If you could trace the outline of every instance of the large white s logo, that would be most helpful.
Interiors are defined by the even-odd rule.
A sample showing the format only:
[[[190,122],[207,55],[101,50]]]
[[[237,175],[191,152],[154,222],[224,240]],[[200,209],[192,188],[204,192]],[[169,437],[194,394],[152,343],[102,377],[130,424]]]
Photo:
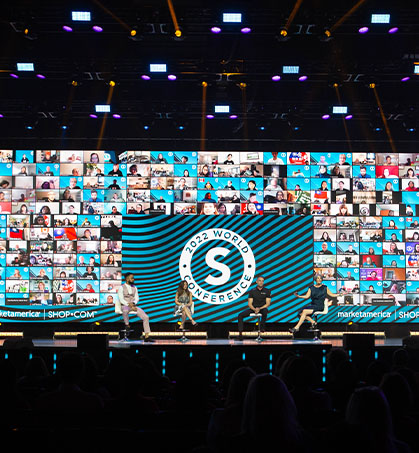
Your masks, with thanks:
[[[183,248],[179,261],[179,272],[181,279],[187,281],[189,289],[192,293],[193,297],[205,303],[217,305],[228,304],[240,298],[246,293],[254,278],[256,267],[255,257],[250,246],[244,238],[234,231],[222,228],[215,228],[200,231],[192,235]],[[229,253],[233,251],[232,248],[220,247],[215,247],[211,248],[206,252],[205,261],[210,268],[220,272],[221,276],[215,277],[210,273],[206,276],[200,275],[198,283],[194,278],[193,273],[191,268],[193,256],[198,249],[205,244],[209,244],[212,241],[217,241],[217,245],[224,241],[232,245],[240,253],[242,261],[234,263],[234,269],[243,266],[242,274],[238,282],[236,278],[231,281],[231,271],[228,265],[216,261],[216,256],[226,257]],[[223,288],[222,292],[211,291],[199,285],[204,282],[211,287],[221,287],[226,284],[230,284],[230,288]],[[200,257],[200,264],[203,259]]]
[[[207,252],[205,260],[208,266],[221,272],[223,274],[218,277],[214,277],[213,275],[209,274],[205,281],[207,283],[211,285],[215,285],[219,286],[224,284],[230,279],[231,273],[230,269],[227,265],[220,263],[215,260],[215,257],[220,255],[224,257],[228,255],[230,251],[226,248],[222,247],[215,247]]]

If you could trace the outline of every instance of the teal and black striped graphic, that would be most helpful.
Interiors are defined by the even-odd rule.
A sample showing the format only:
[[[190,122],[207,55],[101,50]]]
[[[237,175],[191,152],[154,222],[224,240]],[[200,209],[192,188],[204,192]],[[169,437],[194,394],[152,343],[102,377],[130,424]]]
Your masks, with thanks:
[[[272,303],[269,315],[269,321],[285,322],[295,319],[300,303],[292,294],[296,291],[303,291],[312,283],[313,273],[313,237],[311,217],[263,217],[173,216],[126,216],[123,221],[123,273],[132,272],[135,276],[135,283],[139,290],[140,304],[154,322],[177,320],[173,317],[175,293],[180,282],[179,261],[183,249],[189,240],[205,230],[212,229],[227,229],[239,235],[249,244],[254,255],[256,264],[255,276],[262,275],[265,279],[265,284],[272,292]],[[199,247],[193,255],[191,263],[191,271],[194,279],[206,292],[219,293],[229,290],[237,284],[245,271],[241,254],[234,245],[221,239],[208,242]],[[239,299],[220,305],[214,305],[195,299],[195,319],[201,322],[233,322],[237,320],[238,313],[247,307],[247,291]],[[228,282],[218,287],[212,287],[204,281],[210,274],[217,278],[222,273],[208,266],[205,260],[206,255],[212,247],[224,247],[230,251],[225,257],[219,257],[215,260],[229,267],[231,274]],[[255,287],[255,278],[250,287]]]

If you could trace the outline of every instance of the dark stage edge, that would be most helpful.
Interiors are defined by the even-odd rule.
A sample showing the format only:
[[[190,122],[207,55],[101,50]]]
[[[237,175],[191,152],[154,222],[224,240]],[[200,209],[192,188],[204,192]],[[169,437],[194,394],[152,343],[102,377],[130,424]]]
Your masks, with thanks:
[[[172,339],[161,339],[151,343],[140,340],[131,340],[127,341],[109,340],[109,349],[127,349],[139,347],[150,348],[155,348],[173,346],[185,348],[196,347],[257,347],[261,348],[268,347],[288,347],[292,346],[303,347],[324,347],[328,348],[335,347],[343,347],[342,339],[320,340],[319,341],[302,339],[290,340],[279,340],[268,339],[259,343],[255,340],[248,339],[248,340],[239,341],[232,339],[194,339],[184,342]],[[35,348],[47,348],[72,349],[77,348],[77,339],[62,339],[58,340],[50,339],[31,339]],[[375,339],[375,347],[403,347],[402,338],[391,338],[387,339]],[[3,346],[4,340],[0,340],[0,345]]]

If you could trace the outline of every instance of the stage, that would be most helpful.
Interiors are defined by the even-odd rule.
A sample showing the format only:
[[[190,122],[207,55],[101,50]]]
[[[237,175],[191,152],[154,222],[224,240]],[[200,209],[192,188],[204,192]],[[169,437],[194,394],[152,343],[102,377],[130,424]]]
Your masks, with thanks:
[[[116,349],[147,348],[176,347],[188,348],[203,347],[258,347],[263,348],[280,347],[321,347],[325,348],[338,347],[343,347],[343,339],[320,340],[298,339],[265,339],[259,343],[253,339],[247,339],[240,341],[233,339],[191,339],[186,342],[174,339],[160,339],[153,342],[144,342],[144,340],[109,340],[108,350]],[[77,348],[77,339],[69,339],[65,340],[61,339],[32,339],[33,347],[43,349],[43,348],[56,349],[72,349]],[[375,345],[377,348],[392,347],[403,347],[402,338],[389,338],[387,339],[375,339]],[[0,346],[3,346],[5,340],[0,340]]]

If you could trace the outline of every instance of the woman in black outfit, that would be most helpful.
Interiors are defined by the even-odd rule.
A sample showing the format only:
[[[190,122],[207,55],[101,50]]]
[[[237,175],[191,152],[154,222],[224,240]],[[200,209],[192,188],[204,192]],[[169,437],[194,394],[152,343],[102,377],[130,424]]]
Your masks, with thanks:
[[[323,280],[322,276],[317,274],[315,278],[315,284],[311,285],[307,292],[304,296],[300,296],[297,292],[294,292],[294,295],[299,298],[304,300],[311,299],[311,303],[300,310],[299,314],[300,318],[297,324],[294,328],[288,329],[292,333],[298,332],[300,327],[306,319],[310,322],[313,328],[316,327],[316,323],[310,316],[315,312],[324,310],[324,304],[327,303],[331,306],[331,302],[326,302],[326,297],[334,298],[338,297],[339,294],[335,294],[330,291],[327,286],[323,284]],[[345,294],[347,293],[340,293]]]

